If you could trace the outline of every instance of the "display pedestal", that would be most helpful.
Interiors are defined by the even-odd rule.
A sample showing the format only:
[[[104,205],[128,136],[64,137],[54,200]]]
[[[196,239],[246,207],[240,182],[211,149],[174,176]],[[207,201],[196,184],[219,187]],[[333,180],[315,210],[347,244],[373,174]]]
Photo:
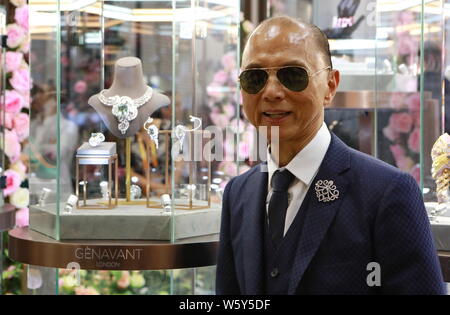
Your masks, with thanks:
[[[181,239],[219,233],[221,210],[220,204],[212,204],[213,208],[198,210],[175,210],[174,215],[161,209],[146,208],[145,206],[137,207],[131,204],[121,206],[111,210],[95,210],[75,209],[69,214],[61,211],[59,218],[59,239],[64,240],[84,239],[107,240],[171,240],[174,233],[174,239]],[[47,236],[57,239],[55,226],[57,221],[56,204],[44,207],[30,206],[30,228]],[[64,204],[60,204],[60,209],[64,209]]]
[[[9,231],[9,257],[16,261],[31,265],[55,268],[62,268],[66,269],[68,265],[75,263],[80,265],[80,269],[89,270],[154,270],[192,268],[216,265],[218,245],[218,234],[203,237],[191,238],[175,242],[121,241],[57,241],[27,228],[17,228]]]

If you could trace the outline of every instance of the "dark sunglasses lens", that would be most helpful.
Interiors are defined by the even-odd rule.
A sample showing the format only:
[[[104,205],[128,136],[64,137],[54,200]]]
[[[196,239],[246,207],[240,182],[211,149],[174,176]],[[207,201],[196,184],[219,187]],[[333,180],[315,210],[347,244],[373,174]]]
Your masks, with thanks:
[[[247,70],[243,72],[242,72],[240,76],[240,83],[243,90],[250,94],[256,94],[261,91],[264,87],[268,78],[268,74],[263,70]]]
[[[290,90],[297,92],[303,91],[308,85],[308,74],[305,69],[298,67],[289,67],[278,70],[277,75],[278,79],[284,86]]]

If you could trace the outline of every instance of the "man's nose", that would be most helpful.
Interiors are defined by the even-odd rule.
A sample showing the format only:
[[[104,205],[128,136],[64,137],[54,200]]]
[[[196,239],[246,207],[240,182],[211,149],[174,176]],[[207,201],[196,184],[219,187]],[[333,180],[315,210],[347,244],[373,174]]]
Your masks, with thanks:
[[[269,76],[268,80],[264,89],[262,93],[263,93],[263,99],[268,102],[274,102],[282,100],[285,96],[285,92],[283,87],[276,76],[275,74]]]

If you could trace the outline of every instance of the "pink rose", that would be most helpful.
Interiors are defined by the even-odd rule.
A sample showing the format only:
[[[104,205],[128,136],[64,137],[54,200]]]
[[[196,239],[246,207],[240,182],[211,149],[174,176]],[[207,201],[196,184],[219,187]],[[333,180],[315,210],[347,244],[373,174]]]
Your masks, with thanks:
[[[22,181],[21,178],[20,174],[15,171],[9,169],[4,172],[4,176],[6,176],[6,188],[2,191],[4,192],[4,196],[8,196],[15,192],[20,186]]]
[[[23,59],[23,54],[19,52],[8,51],[7,53],[6,51],[6,70],[7,72],[11,72],[15,71],[19,69],[22,63]]]
[[[410,134],[408,141],[408,146],[410,150],[414,152],[419,153],[420,149],[420,130],[421,129],[417,128]]]
[[[27,35],[26,30],[22,27],[16,24],[9,24],[7,27],[7,37],[8,35],[7,42],[7,46],[13,49],[16,48],[22,44],[26,39]]]
[[[20,228],[29,226],[29,208],[27,207],[19,209],[16,213],[16,226]]]
[[[30,50],[30,42],[31,42],[29,37],[28,34],[26,40],[23,41],[19,48],[19,49],[22,53],[27,54]]]
[[[391,145],[390,148],[390,150],[393,156],[395,161],[397,162],[398,161],[405,156],[405,151],[402,146],[398,145]]]
[[[5,127],[9,129],[12,129],[13,127],[13,117],[14,115],[10,113],[6,112],[5,115]]]
[[[413,176],[417,183],[418,184],[420,184],[420,166],[421,165],[417,164],[411,169],[410,174],[411,175]]]
[[[81,80],[80,80],[76,82],[74,86],[74,91],[80,94],[85,93],[87,89],[87,85],[85,81]]]
[[[18,136],[14,130],[6,130],[5,133],[5,145],[6,143],[5,153],[13,164],[15,162],[19,159],[20,156],[21,148]]]
[[[418,93],[413,93],[412,95],[408,97],[406,101],[408,108],[410,112],[420,112],[420,94]]]
[[[222,71],[218,71],[214,76],[213,81],[214,82],[220,85],[224,85],[228,78],[228,74],[225,71],[221,70]]]
[[[20,92],[25,93],[29,91],[31,87],[31,83],[30,74],[28,69],[20,69],[18,70],[13,72],[13,75],[9,82],[13,87],[15,89]]]
[[[6,104],[5,111],[14,115],[19,113],[21,110],[24,104],[24,100],[23,98],[17,91],[13,90],[7,90],[5,94],[6,94],[5,100]]]
[[[238,150],[239,158],[240,160],[244,160],[250,156],[250,145],[247,143],[243,141],[240,141]]]
[[[403,133],[407,133],[411,130],[413,122],[412,116],[407,113],[403,112],[399,113],[394,113],[390,116],[389,125],[389,126],[393,131]]]
[[[17,24],[21,26],[27,31],[28,31],[29,27],[29,10],[27,4],[15,9],[15,20]]]
[[[223,106],[223,110],[226,116],[230,118],[232,118],[234,117],[236,112],[235,108],[236,107],[230,104],[228,104]]]
[[[27,138],[28,138],[29,134],[29,127],[30,127],[29,123],[30,123],[29,119],[29,115],[25,113],[19,113],[13,120],[13,126],[14,130],[15,130],[20,142],[21,142]]]
[[[390,104],[392,108],[396,109],[400,109],[402,108],[405,97],[405,93],[401,92],[394,92],[391,97],[390,100]]]
[[[118,280],[117,285],[120,289],[125,289],[129,287],[130,283],[130,273],[127,271],[123,271],[122,274],[121,278]]]
[[[383,129],[382,131],[384,136],[392,142],[394,142],[398,139],[399,135],[399,133],[393,130],[394,129],[390,127],[392,126],[388,126],[384,128]]]

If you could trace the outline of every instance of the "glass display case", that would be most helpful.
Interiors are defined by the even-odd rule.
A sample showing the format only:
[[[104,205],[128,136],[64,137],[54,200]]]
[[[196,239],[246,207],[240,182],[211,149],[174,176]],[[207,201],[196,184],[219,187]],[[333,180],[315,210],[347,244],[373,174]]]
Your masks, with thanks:
[[[326,122],[331,130],[349,145],[393,165],[412,175],[422,189],[426,207],[429,212],[434,236],[439,251],[450,251],[450,213],[446,204],[438,206],[436,182],[432,175],[432,148],[439,136],[450,130],[449,65],[448,51],[450,4],[449,0],[427,1],[375,0],[347,1],[340,0],[324,1],[320,0],[284,1],[272,0],[267,2],[268,16],[289,15],[318,25],[328,36],[332,55],[333,67],[341,72],[341,82],[333,105],[326,109]],[[447,140],[441,154],[449,153],[449,144]],[[447,282],[450,282],[449,270],[443,267]],[[449,257],[448,253],[440,252],[440,258]],[[439,179],[446,183],[448,189],[449,177]],[[449,266],[442,259],[443,266]]]
[[[202,260],[202,242],[211,243],[214,250],[220,226],[221,193],[226,180],[238,172],[224,172],[221,159],[210,160],[214,149],[208,144],[214,131],[225,132],[227,122],[239,118],[237,79],[239,40],[238,32],[240,5],[239,0],[139,1],[48,1],[30,0],[30,66],[33,83],[31,111],[31,132],[27,149],[30,157],[30,228],[12,232],[11,249],[28,236],[40,242],[50,241],[54,266],[42,264],[32,256],[22,258],[32,265],[64,268],[69,269],[123,270],[184,269],[149,278],[160,279],[141,292],[150,293],[191,293],[202,289],[195,280],[202,279],[203,291],[213,293],[213,267],[202,272],[190,267],[214,265],[214,259],[196,265],[196,260]],[[57,289],[59,275],[52,268],[30,267],[28,285],[37,293],[45,291],[40,279],[52,277]],[[167,258],[167,251],[179,247],[177,257]],[[193,283],[176,285],[186,275]],[[216,140],[220,147],[224,146],[224,141]]]

